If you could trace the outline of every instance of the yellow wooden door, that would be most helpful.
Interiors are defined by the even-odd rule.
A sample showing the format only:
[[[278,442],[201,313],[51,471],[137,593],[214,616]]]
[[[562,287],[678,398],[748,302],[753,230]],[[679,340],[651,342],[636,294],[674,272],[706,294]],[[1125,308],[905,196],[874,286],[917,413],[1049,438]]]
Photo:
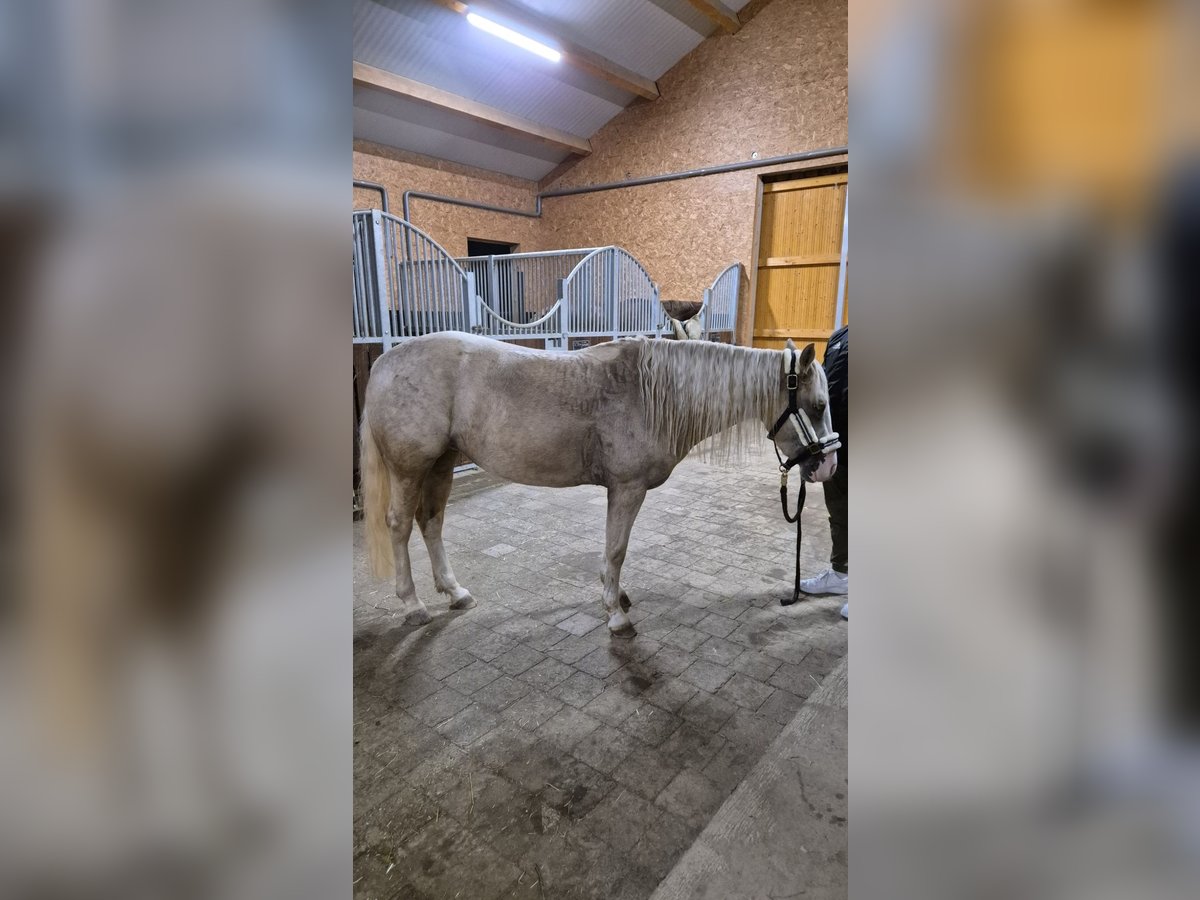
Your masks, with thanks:
[[[752,343],[757,347],[780,349],[789,337],[799,346],[812,342],[817,344],[818,358],[823,360],[825,344],[833,330],[836,311],[848,174],[839,174],[765,183],[763,189]],[[843,302],[842,324],[848,320],[848,305]]]

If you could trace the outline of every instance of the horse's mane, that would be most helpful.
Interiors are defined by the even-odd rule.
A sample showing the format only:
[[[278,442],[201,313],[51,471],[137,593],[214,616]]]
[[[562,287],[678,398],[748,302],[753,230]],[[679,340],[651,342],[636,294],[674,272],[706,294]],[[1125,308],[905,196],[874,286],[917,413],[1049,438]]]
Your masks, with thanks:
[[[648,427],[666,439],[681,455],[697,444],[703,457],[720,463],[739,460],[750,443],[763,437],[762,419],[776,416],[782,367],[780,353],[704,341],[647,340],[640,343],[638,362],[644,411]]]

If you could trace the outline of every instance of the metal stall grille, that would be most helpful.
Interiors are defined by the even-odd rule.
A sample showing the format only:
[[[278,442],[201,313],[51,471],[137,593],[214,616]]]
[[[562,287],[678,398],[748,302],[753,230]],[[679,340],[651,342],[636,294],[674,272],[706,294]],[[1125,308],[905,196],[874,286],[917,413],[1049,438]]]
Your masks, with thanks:
[[[454,259],[426,233],[403,220],[377,209],[353,213],[353,339],[356,344],[377,345],[382,351],[407,338],[435,332],[457,330],[554,350],[570,350],[600,340],[636,335],[659,336],[667,324],[657,288],[640,262],[619,247],[586,248]]]
[[[594,250],[581,260],[563,281],[562,288],[568,341],[580,338],[613,338],[636,335],[658,335],[666,325],[666,318],[659,302],[658,289],[642,265],[626,251],[617,247],[605,247]]]
[[[577,264],[591,253],[593,248],[585,248],[462,258],[457,260],[464,269],[473,274],[480,301],[480,333],[502,340],[529,342],[547,349],[566,349],[559,305],[561,283]]]
[[[478,309],[473,275],[465,270],[435,241],[415,226],[379,210],[354,212],[354,342],[381,343],[385,351],[400,339],[441,331],[472,331],[478,324]]]
[[[733,343],[735,334],[736,318],[741,271],[740,263],[735,262],[720,273],[709,288],[705,291],[701,322],[703,339]]]

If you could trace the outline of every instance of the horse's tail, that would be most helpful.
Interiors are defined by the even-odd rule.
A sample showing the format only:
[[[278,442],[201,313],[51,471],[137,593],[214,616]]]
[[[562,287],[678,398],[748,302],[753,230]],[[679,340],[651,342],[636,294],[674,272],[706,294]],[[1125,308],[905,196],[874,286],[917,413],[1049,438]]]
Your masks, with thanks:
[[[394,574],[394,556],[390,532],[387,523],[387,512],[390,504],[391,490],[391,478],[370,425],[368,414],[364,411],[360,431],[360,488],[366,532],[366,540],[371,571],[377,578],[386,578]]]

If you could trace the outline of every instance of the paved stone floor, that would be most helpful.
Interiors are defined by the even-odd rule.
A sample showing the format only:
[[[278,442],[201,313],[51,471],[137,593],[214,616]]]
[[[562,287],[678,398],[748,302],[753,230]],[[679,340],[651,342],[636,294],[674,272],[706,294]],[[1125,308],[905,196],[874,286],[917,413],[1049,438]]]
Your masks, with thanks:
[[[633,531],[622,581],[633,602],[634,640],[612,639],[605,628],[599,593],[606,499],[602,488],[543,489],[465,477],[457,483],[446,515],[445,540],[456,575],[479,602],[473,610],[454,613],[434,590],[423,543],[414,528],[412,555],[417,589],[435,619],[423,628],[407,627],[394,609],[393,587],[368,575],[357,529],[355,558],[355,896],[412,900],[518,898],[648,898],[847,649],[846,623],[838,617],[842,598],[817,599],[785,609],[777,601],[791,593],[794,531],[780,516],[775,458],[765,446],[741,468],[722,468],[687,459],[664,486],[650,493]],[[805,575],[823,570],[830,543],[820,488],[810,488],[805,517]]]

